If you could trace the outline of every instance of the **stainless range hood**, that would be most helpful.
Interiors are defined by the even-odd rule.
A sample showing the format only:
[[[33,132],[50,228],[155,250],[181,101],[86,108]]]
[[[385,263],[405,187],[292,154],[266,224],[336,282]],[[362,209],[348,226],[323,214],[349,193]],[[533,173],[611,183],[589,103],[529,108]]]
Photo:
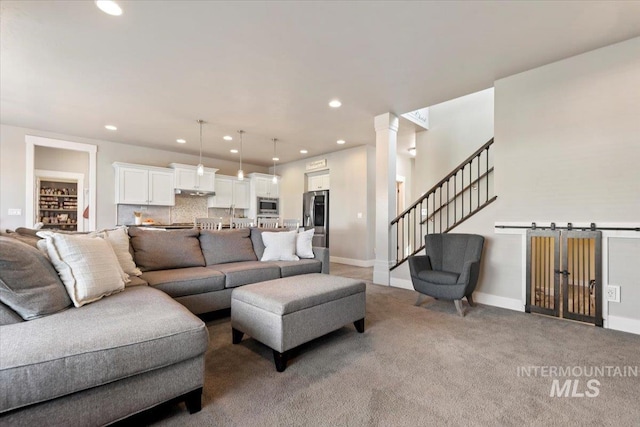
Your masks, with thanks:
[[[175,189],[175,195],[196,196],[202,197],[209,196],[215,196],[215,191],[200,191],[192,189]]]

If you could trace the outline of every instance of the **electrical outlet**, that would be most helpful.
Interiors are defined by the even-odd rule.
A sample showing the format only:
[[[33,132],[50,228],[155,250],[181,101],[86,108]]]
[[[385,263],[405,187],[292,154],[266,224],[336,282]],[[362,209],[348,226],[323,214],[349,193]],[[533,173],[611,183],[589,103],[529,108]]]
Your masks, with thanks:
[[[146,206],[140,206],[139,210],[142,211],[147,211],[148,209],[148,207]]]
[[[620,286],[616,285],[608,285],[606,291],[607,301],[612,302],[620,302]]]

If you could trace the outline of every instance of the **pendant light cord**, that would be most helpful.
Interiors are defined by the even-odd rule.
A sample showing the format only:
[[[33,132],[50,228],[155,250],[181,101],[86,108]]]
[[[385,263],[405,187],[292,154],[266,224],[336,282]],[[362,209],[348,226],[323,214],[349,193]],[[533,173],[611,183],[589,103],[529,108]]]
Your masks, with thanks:
[[[202,164],[202,127],[203,121],[201,118],[198,122],[200,126],[200,149],[199,164]]]
[[[243,135],[244,131],[241,130],[239,131],[240,135],[240,170],[242,170],[242,161],[243,143]]]

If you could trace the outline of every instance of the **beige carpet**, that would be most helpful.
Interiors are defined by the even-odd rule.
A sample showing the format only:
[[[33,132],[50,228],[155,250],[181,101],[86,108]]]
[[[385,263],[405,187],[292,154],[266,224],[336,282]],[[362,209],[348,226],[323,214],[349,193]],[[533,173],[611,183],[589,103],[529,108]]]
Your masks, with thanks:
[[[285,373],[277,373],[274,367],[271,350],[247,337],[238,345],[232,345],[229,317],[207,320],[211,340],[206,362],[206,381],[202,412],[190,416],[182,404],[166,405],[133,420],[134,424],[213,426],[326,426],[518,425],[584,425],[639,426],[640,419],[640,336],[607,330],[582,324],[484,306],[468,309],[466,318],[458,317],[452,302],[428,300],[423,307],[413,307],[416,295],[413,291],[368,285],[366,331],[361,335],[350,325],[301,347],[290,361]],[[518,376],[518,367],[553,366],[581,369],[606,366],[637,367],[638,376],[619,377],[586,375],[577,377]],[[550,397],[554,378],[562,387],[566,380],[579,380],[575,393],[596,392],[586,386],[587,381],[597,379],[597,397]]]

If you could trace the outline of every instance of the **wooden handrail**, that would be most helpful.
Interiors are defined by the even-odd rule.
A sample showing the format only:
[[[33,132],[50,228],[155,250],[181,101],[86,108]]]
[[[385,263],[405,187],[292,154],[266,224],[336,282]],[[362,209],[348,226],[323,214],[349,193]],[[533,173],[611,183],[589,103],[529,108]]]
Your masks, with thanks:
[[[419,204],[426,198],[427,198],[451,178],[470,163],[474,159],[477,157],[485,150],[494,143],[494,138],[491,138],[490,140],[477,150],[464,161],[460,164],[449,174],[435,185],[415,202],[408,208],[391,221],[392,225],[397,222],[403,216],[413,209]]]

